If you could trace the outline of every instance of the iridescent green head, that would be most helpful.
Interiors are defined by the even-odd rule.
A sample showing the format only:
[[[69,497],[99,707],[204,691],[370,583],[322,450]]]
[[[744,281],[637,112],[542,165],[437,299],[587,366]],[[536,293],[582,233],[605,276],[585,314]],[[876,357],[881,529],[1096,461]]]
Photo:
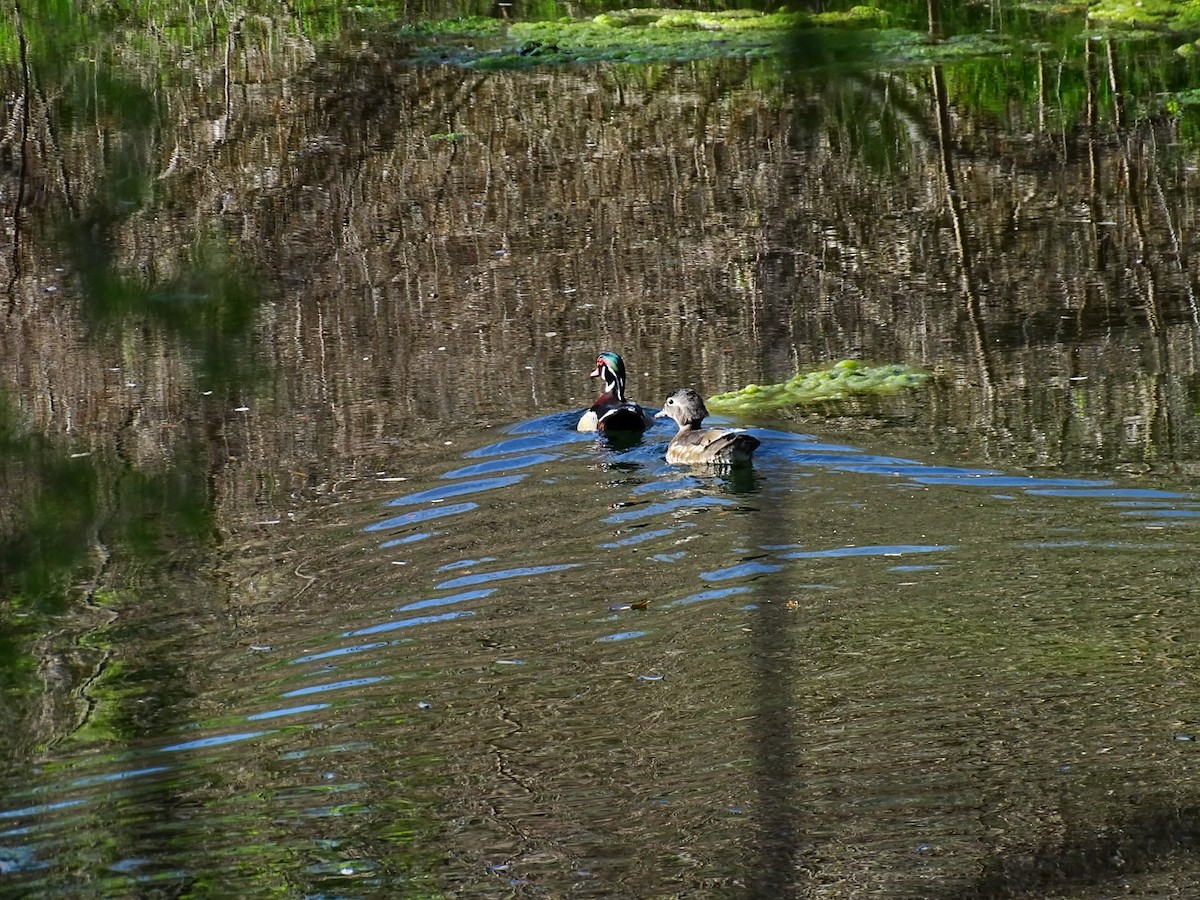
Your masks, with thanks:
[[[604,381],[606,393],[610,393],[614,399],[620,402],[624,402],[624,395],[626,372],[624,364],[620,355],[612,351],[603,351],[596,357],[596,369],[591,373],[591,377],[601,377]]]

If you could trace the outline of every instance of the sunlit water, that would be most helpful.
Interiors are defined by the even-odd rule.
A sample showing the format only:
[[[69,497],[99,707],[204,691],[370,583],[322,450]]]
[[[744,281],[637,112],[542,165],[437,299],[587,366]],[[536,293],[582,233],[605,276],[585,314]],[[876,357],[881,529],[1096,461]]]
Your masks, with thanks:
[[[763,442],[753,471],[731,475],[665,465],[666,425],[624,451],[573,431],[574,411],[502,429],[458,429],[422,467],[381,473],[266,529],[291,558],[236,561],[265,576],[293,572],[286,590],[276,582],[257,608],[182,610],[163,623],[165,646],[194,630],[182,668],[192,693],[171,700],[135,747],[94,736],[46,752],[40,770],[7,773],[0,819],[0,861],[9,887],[51,895],[138,891],[140,885],[202,893],[292,883],[298,896],[504,896],[515,890],[545,896],[771,895],[792,884],[818,896],[993,896],[1026,883],[1078,897],[1161,875],[1173,847],[1154,842],[1155,829],[1191,815],[1196,691],[1192,568],[1200,495],[1097,478],[1044,477],[953,465],[787,430],[753,429]],[[1116,830],[1122,862],[1090,861]]]

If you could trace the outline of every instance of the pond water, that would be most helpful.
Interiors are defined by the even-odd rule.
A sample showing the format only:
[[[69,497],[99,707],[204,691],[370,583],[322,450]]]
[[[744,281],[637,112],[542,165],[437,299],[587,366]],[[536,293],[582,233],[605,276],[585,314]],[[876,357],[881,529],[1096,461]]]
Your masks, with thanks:
[[[3,345],[0,349],[0,687],[0,894],[22,896],[1093,898],[1186,896],[1200,877],[1199,677],[1200,513],[1200,321],[1195,298],[1200,157],[1185,36],[1132,41],[1097,31],[1069,4],[1045,17],[995,4],[950,23],[932,64],[908,44],[848,68],[802,34],[788,55],[582,66],[553,60],[515,70],[429,63],[388,14],[239,16],[201,24],[165,11],[151,48],[134,26],[96,31],[34,3],[7,27],[27,30],[26,56],[7,58]],[[575,431],[597,350],[624,353],[633,396],[652,409],[683,383],[709,396],[850,358],[913,365],[934,375],[923,388],[737,417],[762,441],[752,470],[725,473],[666,465],[666,423],[625,447]],[[49,32],[78,52],[50,53]]]

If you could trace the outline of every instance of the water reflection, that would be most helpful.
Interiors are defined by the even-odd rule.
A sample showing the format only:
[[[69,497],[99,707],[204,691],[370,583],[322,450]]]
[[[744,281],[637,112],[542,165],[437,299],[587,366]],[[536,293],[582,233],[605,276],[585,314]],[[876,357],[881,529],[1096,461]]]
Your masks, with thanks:
[[[1092,628],[1054,598],[1055,587],[1070,583],[1072,595],[1100,585],[1113,559],[1169,558],[1186,546],[1108,540],[1131,502],[1190,511],[1200,500],[1193,492],[1126,487],[1114,481],[1016,476],[827,444],[820,461],[794,448],[818,443],[809,435],[757,428],[764,443],[753,491],[731,496],[718,476],[667,466],[661,459],[669,433],[653,432],[614,469],[609,448],[594,438],[581,442],[554,417],[508,430],[539,441],[538,460],[508,436],[461,451],[459,459],[521,460],[522,475],[460,481],[458,459],[410,477],[399,497],[386,482],[359,509],[361,544],[350,536],[318,576],[324,598],[347,589],[338,554],[374,553],[383,572],[355,578],[356,604],[323,611],[298,632],[278,626],[279,647],[257,656],[220,717],[196,719],[165,738],[146,740],[122,757],[92,760],[65,782],[49,778],[13,795],[1,840],[28,873],[46,864],[38,848],[71,832],[68,809],[139,816],[140,800],[111,795],[104,785],[145,782],[180,788],[233,761],[270,760],[298,790],[271,801],[277,817],[327,820],[330,836],[377,815],[386,781],[370,773],[370,760],[423,743],[452,755],[413,758],[410,778],[438,801],[417,816],[439,818],[436,808],[466,809],[472,802],[445,772],[447,762],[500,807],[447,839],[474,863],[440,868],[442,885],[482,888],[470,866],[508,866],[517,878],[564,884],[557,857],[540,864],[522,842],[502,837],[507,821],[540,835],[535,795],[511,794],[489,774],[496,759],[524,783],[553,783],[589,821],[602,821],[591,742],[611,740],[595,723],[607,719],[630,729],[620,754],[654,754],[657,779],[625,778],[615,801],[622,816],[643,816],[684,847],[693,826],[725,809],[731,819],[705,832],[707,879],[739,869],[738,849],[752,832],[758,870],[765,885],[792,884],[787,867],[834,840],[839,829],[864,827],[855,809],[872,808],[885,872],[909,872],[882,821],[938,814],[902,845],[942,845],[961,829],[953,798],[917,780],[884,791],[888,755],[867,749],[866,740],[904,747],[931,740],[955,778],[979,777],[976,764],[944,746],[945,721],[971,714],[999,729],[1003,712],[971,687],[1006,628],[1033,641],[1005,665],[1050,665],[1066,678],[1107,658],[1105,648],[1078,655]],[[1045,655],[1030,623],[1002,614],[1007,596],[1029,575],[1039,576],[1036,598],[1062,645]],[[613,863],[614,847],[598,836],[574,845],[605,878],[625,878],[631,861]],[[994,765],[987,790],[1009,790],[1044,750],[1030,744],[1018,763]],[[428,513],[449,509],[445,530],[416,543],[396,543]],[[1046,516],[1083,527],[1079,539],[1029,541]],[[898,526],[870,517],[886,487],[886,504],[917,498]],[[857,527],[835,536],[822,521],[829,507],[858,509]],[[525,725],[500,733],[466,724],[487,709]],[[986,554],[962,517],[981,503],[992,506],[973,525],[990,535]],[[1025,498],[1012,521],[1013,507],[992,496],[999,478]],[[895,719],[893,707],[922,699],[932,718]],[[617,675],[601,698],[578,666]],[[935,679],[917,660],[936,646],[944,667]],[[866,660],[876,654],[885,660],[894,681],[879,682]],[[318,783],[344,796],[335,807],[313,802]],[[861,762],[856,782],[834,774],[850,754]],[[374,872],[388,855],[381,849],[352,861]],[[1024,689],[1001,676],[990,688],[1011,699]],[[567,809],[553,808],[546,833],[569,825]],[[647,717],[671,723],[659,734],[633,726]],[[447,485],[472,494],[471,504],[448,503]],[[334,837],[327,868],[348,861]],[[929,556],[934,565],[894,565],[895,559]],[[177,765],[146,765],[162,752],[181,758]],[[623,679],[664,693],[631,695]],[[676,872],[677,863],[659,859],[647,872]],[[373,522],[377,510],[398,507],[406,513]],[[457,726],[439,711],[452,708],[469,717]],[[911,540],[923,532],[971,540]],[[560,724],[544,709],[572,710]],[[959,510],[952,524],[944,522],[947,503]],[[803,810],[810,806],[826,818],[824,827]],[[1073,719],[1075,740],[1091,726]],[[612,529],[645,529],[611,540]],[[543,741],[564,764],[544,759]],[[512,510],[495,531],[499,506]],[[437,717],[436,736],[420,717]],[[235,852],[218,841],[208,853]],[[463,554],[474,543],[489,552]],[[852,703],[847,690],[868,692]]]
[[[221,11],[183,47],[146,44],[96,47],[78,20],[41,30],[26,73],[2,60],[22,100],[7,107],[15,164],[0,173],[17,237],[6,266],[0,585],[8,613],[0,867],[19,893],[95,891],[356,894],[784,895],[817,885],[830,896],[948,896],[1093,889],[1149,873],[1189,887],[1194,717],[1196,350],[1195,260],[1180,249],[1195,229],[1194,112],[1164,105],[1194,83],[1194,62],[1143,58],[1129,45],[1075,40],[1083,13],[1055,51],[851,76],[806,70],[785,91],[773,66],[748,62],[487,75],[400,66],[386,32],[326,49],[308,24],[253,16],[223,33]],[[663,430],[625,448],[573,433],[589,355],[608,345],[627,348],[648,398],[688,381],[715,392],[851,355],[919,362],[940,376],[926,395],[822,407],[819,422],[753,423],[764,444],[755,469],[729,476],[665,466]],[[985,7],[965,4],[942,28],[976,27]]]

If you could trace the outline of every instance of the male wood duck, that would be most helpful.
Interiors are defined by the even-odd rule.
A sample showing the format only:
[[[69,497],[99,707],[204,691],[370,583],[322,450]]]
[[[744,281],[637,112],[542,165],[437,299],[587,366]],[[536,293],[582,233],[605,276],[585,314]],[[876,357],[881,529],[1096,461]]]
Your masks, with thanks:
[[[725,466],[750,465],[753,452],[760,444],[759,440],[742,429],[702,429],[701,425],[708,412],[700,395],[692,388],[680,388],[668,397],[663,408],[655,417],[669,417],[678,424],[679,430],[667,446],[666,461],[672,464],[705,464]]]
[[[625,368],[622,358],[614,351],[602,351],[596,359],[596,368],[589,376],[593,378],[603,378],[604,391],[579,420],[577,430],[581,432],[618,432],[639,434],[653,425],[653,418],[635,402],[625,398]]]

